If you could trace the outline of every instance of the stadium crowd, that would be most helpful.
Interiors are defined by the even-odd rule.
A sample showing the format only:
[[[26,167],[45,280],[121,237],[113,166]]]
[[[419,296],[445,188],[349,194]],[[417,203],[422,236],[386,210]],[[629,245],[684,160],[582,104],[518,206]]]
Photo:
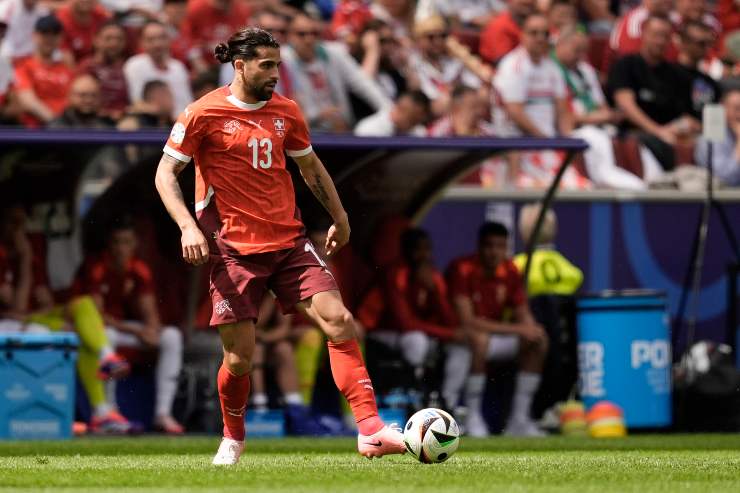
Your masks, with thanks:
[[[565,178],[564,185],[573,188],[607,187],[639,190],[681,176],[676,167],[686,164],[706,165],[706,144],[700,141],[702,106],[725,98],[730,136],[718,155],[717,175],[726,185],[740,185],[737,108],[740,68],[740,9],[737,0],[650,0],[636,1],[573,0],[324,0],[283,2],[278,0],[0,0],[0,122],[30,127],[115,127],[126,130],[168,126],[190,102],[231,79],[233,66],[217,64],[212,48],[244,24],[262,26],[283,45],[280,92],[298,102],[314,132],[352,132],[364,136],[577,136],[591,145],[581,161]],[[487,161],[473,179],[491,186],[545,186],[561,161],[556,151],[517,153]]]

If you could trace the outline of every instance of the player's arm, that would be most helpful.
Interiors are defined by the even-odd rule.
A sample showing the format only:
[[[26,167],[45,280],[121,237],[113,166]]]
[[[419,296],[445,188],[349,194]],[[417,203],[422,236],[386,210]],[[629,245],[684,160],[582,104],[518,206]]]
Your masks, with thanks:
[[[333,220],[333,224],[329,229],[325,246],[327,255],[333,255],[349,241],[350,228],[347,214],[342,205],[334,184],[325,167],[314,151],[303,156],[293,158],[298,165],[304,180],[314,195],[329,213]]]
[[[187,208],[177,177],[187,164],[167,154],[163,154],[158,166],[155,179],[156,188],[167,210],[182,232],[181,240],[183,257],[189,264],[198,265],[206,263],[209,257],[209,250],[207,241]]]
[[[456,295],[453,300],[454,307],[462,326],[470,330],[495,334],[510,334],[518,332],[514,324],[495,321],[482,317],[476,316],[472,300],[468,296],[460,295]]]

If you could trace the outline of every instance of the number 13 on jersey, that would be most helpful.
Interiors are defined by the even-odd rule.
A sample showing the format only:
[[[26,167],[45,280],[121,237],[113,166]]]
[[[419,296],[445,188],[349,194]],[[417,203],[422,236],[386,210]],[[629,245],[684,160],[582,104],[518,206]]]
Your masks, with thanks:
[[[258,140],[256,137],[252,137],[248,142],[248,147],[250,147],[252,151],[252,164],[255,169],[258,169],[258,166],[263,169],[267,169],[271,168],[272,162],[272,151],[273,145],[270,138],[263,138]],[[261,159],[263,155],[265,159]]]

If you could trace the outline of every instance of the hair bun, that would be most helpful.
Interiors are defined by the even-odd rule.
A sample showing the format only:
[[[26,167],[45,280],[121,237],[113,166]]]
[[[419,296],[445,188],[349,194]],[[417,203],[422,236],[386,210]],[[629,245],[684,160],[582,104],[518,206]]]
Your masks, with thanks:
[[[231,57],[230,50],[227,44],[223,43],[219,43],[215,48],[214,51],[215,58],[222,63],[227,63],[231,62]]]

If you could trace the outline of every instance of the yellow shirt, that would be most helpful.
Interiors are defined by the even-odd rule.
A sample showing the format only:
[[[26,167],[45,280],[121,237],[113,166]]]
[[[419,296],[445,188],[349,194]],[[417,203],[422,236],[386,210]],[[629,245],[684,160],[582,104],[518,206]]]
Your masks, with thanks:
[[[578,290],[582,283],[583,279],[582,271],[557,251],[549,249],[536,249],[533,255],[533,259],[529,274],[528,286],[528,293],[530,297],[541,295],[572,295]],[[518,254],[513,260],[519,271],[523,273],[527,257],[526,254]]]

